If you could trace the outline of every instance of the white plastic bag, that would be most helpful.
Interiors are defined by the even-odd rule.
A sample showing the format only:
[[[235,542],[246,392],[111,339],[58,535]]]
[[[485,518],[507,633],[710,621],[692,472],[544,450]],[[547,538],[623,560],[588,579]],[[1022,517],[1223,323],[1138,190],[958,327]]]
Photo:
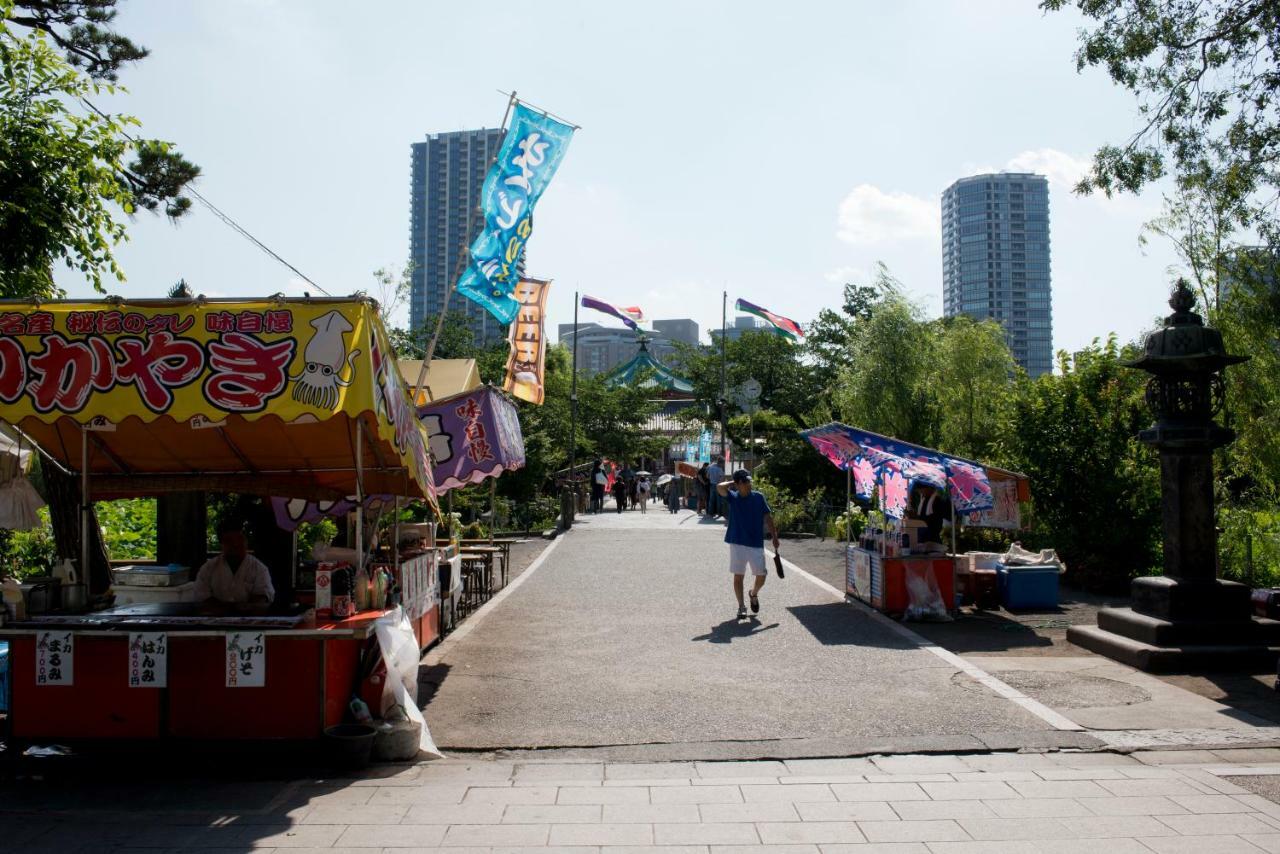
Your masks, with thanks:
[[[952,620],[938,584],[931,563],[920,561],[907,561],[905,568],[905,579],[908,602],[904,617],[907,621],[921,621],[944,622]]]
[[[380,717],[386,718],[394,716],[393,710],[401,710],[407,718],[420,726],[419,750],[438,758],[443,758],[431,736],[424,717],[417,703],[417,691],[420,650],[410,622],[400,606],[375,622],[375,632],[387,672],[381,700]]]

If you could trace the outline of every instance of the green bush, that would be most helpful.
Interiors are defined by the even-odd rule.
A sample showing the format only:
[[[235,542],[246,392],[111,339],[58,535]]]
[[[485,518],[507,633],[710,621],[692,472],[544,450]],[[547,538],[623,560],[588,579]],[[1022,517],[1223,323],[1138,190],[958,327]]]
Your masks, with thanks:
[[[112,560],[153,559],[156,553],[156,500],[149,498],[139,498],[95,502],[95,508],[109,556]]]
[[[49,520],[48,508],[41,508],[39,512],[42,522],[41,526],[30,531],[13,531],[0,528],[0,576],[10,576],[21,579],[31,576],[48,575],[56,561],[56,551]]]
[[[1219,508],[1218,520],[1222,530],[1219,540],[1220,572],[1222,577],[1260,587],[1280,586],[1280,512],[1273,511],[1229,508]]]
[[[770,507],[775,524],[780,532],[791,532],[797,530],[797,526],[806,518],[806,509],[804,503],[793,496],[785,489],[760,476],[754,480],[753,487],[764,495]]]

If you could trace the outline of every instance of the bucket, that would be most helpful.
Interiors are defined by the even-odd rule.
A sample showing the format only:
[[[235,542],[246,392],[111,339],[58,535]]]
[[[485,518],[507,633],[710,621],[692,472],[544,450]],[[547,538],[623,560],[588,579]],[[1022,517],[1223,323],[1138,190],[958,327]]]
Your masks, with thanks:
[[[378,728],[378,733],[375,739],[373,749],[373,757],[376,761],[391,762],[402,762],[416,758],[420,749],[420,741],[421,727],[417,722],[405,720],[405,721],[384,722]]]
[[[376,735],[376,729],[368,724],[343,724],[327,727],[324,732],[329,758],[334,765],[342,769],[355,770],[363,768],[369,764],[371,753]]]

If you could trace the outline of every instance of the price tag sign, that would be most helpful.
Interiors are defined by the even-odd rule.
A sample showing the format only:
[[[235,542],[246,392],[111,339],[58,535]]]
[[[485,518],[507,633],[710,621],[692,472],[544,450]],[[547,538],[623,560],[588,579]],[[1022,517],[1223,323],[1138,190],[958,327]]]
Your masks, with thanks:
[[[265,635],[261,632],[248,631],[226,633],[226,687],[263,687],[265,683]]]
[[[142,632],[129,634],[129,672],[128,683],[130,687],[162,688],[167,687],[167,665],[168,643],[167,633]]]
[[[37,633],[36,650],[36,684],[44,686],[64,685],[68,686],[73,685],[74,639],[73,633],[64,631],[42,631]]]

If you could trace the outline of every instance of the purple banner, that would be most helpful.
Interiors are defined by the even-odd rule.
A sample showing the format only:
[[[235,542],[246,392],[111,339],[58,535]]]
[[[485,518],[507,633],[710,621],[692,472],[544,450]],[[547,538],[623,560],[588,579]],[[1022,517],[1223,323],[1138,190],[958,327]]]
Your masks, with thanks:
[[[476,483],[507,471],[521,468],[525,463],[524,443],[515,405],[495,389],[486,387],[418,407],[418,414],[427,429],[436,489],[441,491]]]
[[[338,517],[354,511],[356,506],[356,496],[349,496],[348,498],[334,501],[309,501],[305,499],[292,499],[281,497],[273,497],[271,501],[277,525],[283,530],[292,532],[304,523],[315,523],[326,517]],[[366,511],[375,513],[383,511],[393,503],[395,496],[387,495],[366,496],[364,504]]]

